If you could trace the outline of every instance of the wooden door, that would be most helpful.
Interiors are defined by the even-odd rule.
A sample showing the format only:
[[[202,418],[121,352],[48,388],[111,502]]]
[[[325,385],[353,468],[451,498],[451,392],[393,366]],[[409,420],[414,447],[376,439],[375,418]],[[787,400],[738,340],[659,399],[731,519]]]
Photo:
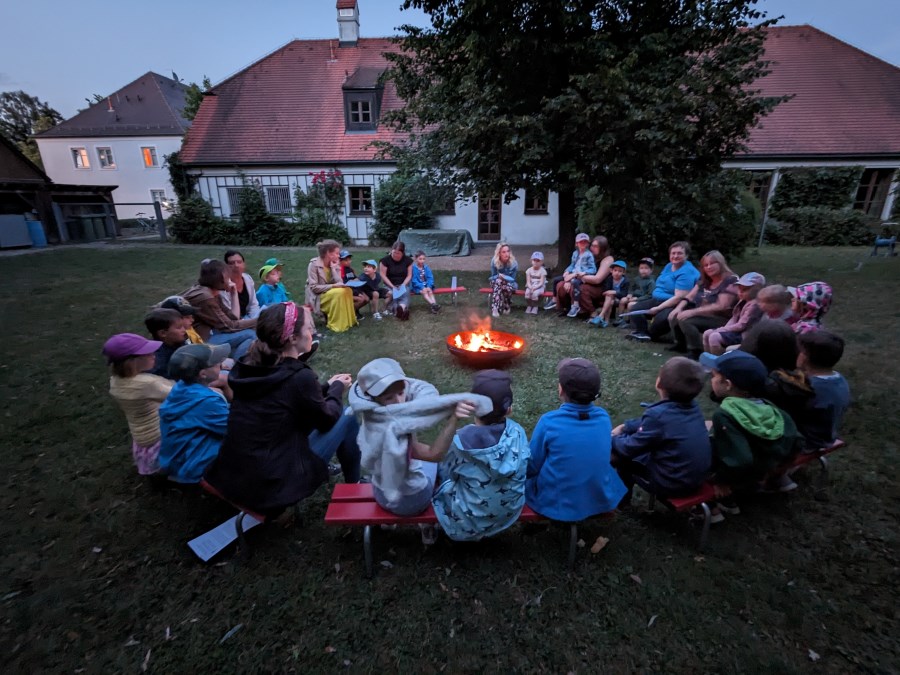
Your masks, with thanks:
[[[502,201],[499,196],[491,196],[479,195],[478,202],[478,241],[499,241],[501,238],[501,215]]]

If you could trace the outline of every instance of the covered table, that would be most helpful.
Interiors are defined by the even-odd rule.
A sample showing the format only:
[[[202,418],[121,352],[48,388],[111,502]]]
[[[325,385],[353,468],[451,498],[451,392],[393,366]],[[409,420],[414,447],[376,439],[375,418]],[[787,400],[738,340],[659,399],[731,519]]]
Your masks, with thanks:
[[[471,254],[474,243],[468,230],[418,229],[408,229],[400,232],[399,240],[405,244],[407,255],[413,256],[417,250],[423,250],[427,256],[467,256]]]

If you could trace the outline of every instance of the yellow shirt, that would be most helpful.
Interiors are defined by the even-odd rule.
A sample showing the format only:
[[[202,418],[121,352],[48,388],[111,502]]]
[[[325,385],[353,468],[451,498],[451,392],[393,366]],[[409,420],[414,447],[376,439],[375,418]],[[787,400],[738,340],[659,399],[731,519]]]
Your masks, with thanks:
[[[110,379],[110,393],[117,402],[125,415],[134,442],[143,447],[149,447],[160,441],[160,431],[158,409],[174,385],[174,382],[158,376],[147,373],[141,373],[131,378],[123,378],[113,375]]]
[[[203,344],[203,341],[201,337],[192,326],[186,329],[186,335],[191,344]]]

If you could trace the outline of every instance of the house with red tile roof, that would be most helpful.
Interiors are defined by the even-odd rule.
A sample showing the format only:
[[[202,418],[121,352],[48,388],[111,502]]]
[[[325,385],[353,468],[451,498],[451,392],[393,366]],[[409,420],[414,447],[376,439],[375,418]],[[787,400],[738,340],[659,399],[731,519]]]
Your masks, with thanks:
[[[294,40],[212,88],[205,96],[181,152],[181,160],[198,181],[198,190],[222,217],[234,215],[244,176],[260,183],[270,212],[289,215],[295,188],[308,189],[313,173],[335,168],[343,172],[346,194],[344,222],[353,241],[366,243],[373,221],[373,199],[378,185],[396,169],[392,161],[377,157],[372,141],[398,141],[396,132],[380,123],[381,112],[402,105],[391,84],[381,84],[380,76],[389,65],[383,54],[399,49],[389,38],[359,38],[359,12],[357,0],[337,0],[339,40]],[[757,83],[763,95],[793,95],[753,130],[745,151],[724,166],[748,170],[748,182],[765,204],[776,190],[780,171],[788,166],[865,166],[856,203],[869,214],[887,217],[892,205],[896,171],[900,164],[900,70],[808,25],[771,28],[766,43],[766,58],[772,61],[772,72]],[[495,197],[482,197],[472,202],[459,202],[438,218],[440,228],[468,230],[476,242],[490,243],[503,239],[514,244],[546,244],[557,240],[558,227],[556,194],[523,192],[510,205]]]
[[[54,182],[118,187],[113,192],[118,218],[134,218],[139,211],[151,216],[155,213],[151,202],[172,202],[175,195],[165,163],[165,156],[179,150],[185,133],[192,123],[183,116],[187,86],[175,80],[152,72],[147,73],[79,113],[35,137],[46,172]]]

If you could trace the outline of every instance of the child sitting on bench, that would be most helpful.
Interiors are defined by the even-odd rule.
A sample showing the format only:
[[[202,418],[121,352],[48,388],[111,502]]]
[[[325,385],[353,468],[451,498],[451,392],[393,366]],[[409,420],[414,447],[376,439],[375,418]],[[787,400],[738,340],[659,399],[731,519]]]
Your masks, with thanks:
[[[439,468],[439,486],[432,500],[434,511],[444,532],[454,541],[476,541],[496,534],[506,529],[517,521],[525,503],[525,482],[527,462],[530,455],[527,434],[519,424],[508,418],[513,398],[510,375],[499,370],[483,370],[474,375],[471,393],[487,396],[494,406],[489,413],[476,418],[475,422],[459,429]]]
[[[415,253],[410,284],[410,290],[412,294],[421,294],[428,304],[432,313],[438,313],[441,309],[439,304],[435,300],[433,291],[435,286],[434,276],[431,268],[427,265],[425,252],[420,250]]]
[[[797,453],[802,446],[802,439],[791,417],[771,403],[761,398],[768,375],[765,366],[758,358],[744,351],[736,350],[716,357],[708,353],[701,354],[700,363],[713,371],[711,385],[715,395],[721,399],[720,408],[713,414],[711,426],[713,438],[713,482],[726,484],[736,489],[755,489],[768,474]],[[717,508],[713,509],[713,523],[724,520],[723,512],[735,516],[741,511],[735,502],[720,500]]]
[[[808,377],[814,393],[809,412],[800,430],[806,441],[806,448],[812,450],[820,449],[832,445],[837,438],[843,416],[850,403],[850,393],[847,381],[834,367],[842,357],[845,344],[843,338],[823,329],[813,332],[802,333],[798,336],[800,351],[797,362],[799,367]]]
[[[484,396],[468,393],[441,396],[433,385],[425,381],[407,377],[398,362],[389,358],[378,358],[363,366],[350,390],[349,402],[353,412],[360,416],[361,423],[358,437],[362,467],[371,479],[375,501],[381,507],[399,516],[415,516],[425,510],[431,502],[436,480],[437,464],[449,447],[456,430],[456,418],[462,419],[475,414],[483,417],[493,409],[492,401]],[[431,447],[416,440],[416,433],[427,430],[442,421],[446,421]],[[423,543],[434,543],[434,528],[422,528]]]
[[[558,364],[558,395],[563,404],[557,409],[544,414],[537,423],[530,443],[532,455],[528,465],[526,488],[526,503],[536,512],[550,519],[565,522],[575,522],[615,509],[628,490],[610,464],[612,426],[609,416],[603,408],[593,404],[600,394],[601,376],[595,364],[584,358],[566,358]]]
[[[708,432],[700,409],[695,399],[705,385],[705,372],[697,362],[685,357],[670,358],[660,369],[655,383],[660,400],[647,408],[641,418],[630,419],[612,430],[612,462],[629,491],[629,499],[635,475],[646,479],[653,494],[663,498],[684,496],[695,492],[703,483],[710,469],[712,457]]]

